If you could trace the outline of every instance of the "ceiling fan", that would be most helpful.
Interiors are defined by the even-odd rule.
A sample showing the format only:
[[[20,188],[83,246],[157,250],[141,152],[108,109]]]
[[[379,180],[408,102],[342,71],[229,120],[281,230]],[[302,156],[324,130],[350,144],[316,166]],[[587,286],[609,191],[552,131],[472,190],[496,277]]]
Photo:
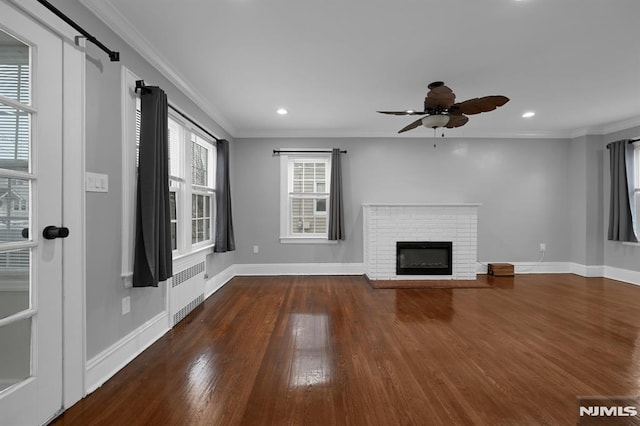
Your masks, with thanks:
[[[422,125],[426,127],[435,129],[439,127],[454,128],[465,125],[468,121],[467,115],[471,115],[494,110],[508,102],[509,98],[500,95],[488,96],[470,99],[459,103],[455,103],[455,95],[450,88],[440,81],[436,81],[428,85],[429,91],[426,96],[424,102],[424,111],[416,111],[412,110],[400,111],[376,111],[380,113],[395,115],[426,115],[403,128],[397,133],[402,133]]]

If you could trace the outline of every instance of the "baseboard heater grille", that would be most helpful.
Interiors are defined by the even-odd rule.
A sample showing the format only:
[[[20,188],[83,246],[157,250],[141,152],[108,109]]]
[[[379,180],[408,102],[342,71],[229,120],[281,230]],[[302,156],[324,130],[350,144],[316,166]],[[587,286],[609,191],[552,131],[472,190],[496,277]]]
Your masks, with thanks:
[[[204,302],[204,294],[200,294],[196,299],[192,300],[189,304],[185,306],[178,312],[174,314],[173,321],[174,326],[182,320],[192,311],[199,305]]]
[[[172,287],[176,287],[192,278],[201,273],[204,272],[205,266],[205,262],[200,262],[186,269],[175,274],[173,278]]]
[[[201,259],[193,259],[197,261],[186,267],[183,263],[183,269],[173,275],[170,291],[170,317],[173,321],[174,326],[183,319],[199,305],[204,302],[205,284],[205,262]]]

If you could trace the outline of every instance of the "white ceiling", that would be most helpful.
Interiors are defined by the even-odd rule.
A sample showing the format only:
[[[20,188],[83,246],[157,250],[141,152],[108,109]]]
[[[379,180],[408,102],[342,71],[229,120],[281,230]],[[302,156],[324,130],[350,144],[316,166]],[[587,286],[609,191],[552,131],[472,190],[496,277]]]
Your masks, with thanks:
[[[456,93],[458,101],[488,95],[505,95],[512,100],[497,111],[471,116],[468,125],[444,133],[450,136],[483,136],[566,137],[617,130],[640,124],[640,1],[636,0],[392,0],[147,0],[80,0],[191,97],[234,137],[357,136],[391,136],[415,118],[380,115],[375,110],[420,109],[430,81],[442,80]],[[433,137],[433,130],[421,127],[405,134],[410,137]],[[527,109],[537,112],[533,119],[520,118]],[[280,106],[290,110],[286,117],[275,114]]]

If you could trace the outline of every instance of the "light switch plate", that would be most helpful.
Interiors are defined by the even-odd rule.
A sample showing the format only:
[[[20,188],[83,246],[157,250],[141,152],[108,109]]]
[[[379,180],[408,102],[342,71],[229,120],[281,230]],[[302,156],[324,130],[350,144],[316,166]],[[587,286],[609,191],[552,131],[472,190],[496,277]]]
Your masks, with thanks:
[[[108,192],[108,175],[88,172],[86,172],[86,192]]]

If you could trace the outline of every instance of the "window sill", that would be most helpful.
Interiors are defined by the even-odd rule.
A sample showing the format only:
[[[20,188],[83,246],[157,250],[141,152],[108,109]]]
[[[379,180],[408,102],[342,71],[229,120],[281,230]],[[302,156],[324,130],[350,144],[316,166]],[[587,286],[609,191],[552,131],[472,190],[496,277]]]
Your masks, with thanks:
[[[283,244],[337,244],[338,241],[332,240],[327,240],[326,237],[307,238],[295,237],[280,237],[280,243]]]
[[[215,246],[216,245],[212,243],[210,244],[196,248],[189,252],[180,254],[176,254],[172,256],[173,261],[179,260],[192,255],[208,250],[212,253]]]
[[[640,242],[622,242],[622,245],[631,246],[640,247]]]

